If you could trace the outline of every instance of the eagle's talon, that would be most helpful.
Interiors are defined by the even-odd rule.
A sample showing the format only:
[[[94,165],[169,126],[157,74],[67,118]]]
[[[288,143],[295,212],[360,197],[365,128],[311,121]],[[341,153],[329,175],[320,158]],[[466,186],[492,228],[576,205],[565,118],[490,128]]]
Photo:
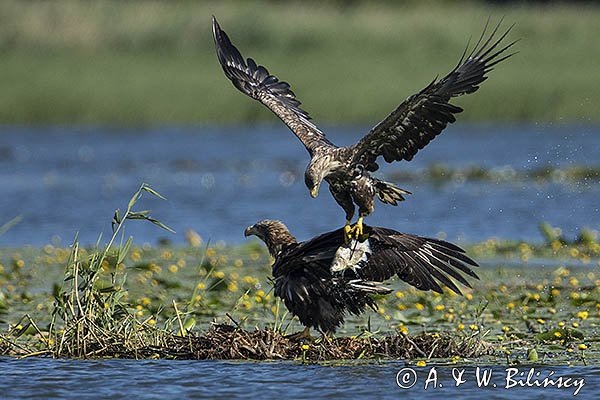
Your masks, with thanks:
[[[344,228],[344,234],[343,232],[344,237],[344,241],[347,245],[352,240],[353,234],[353,227],[351,227],[350,222],[348,219]]]
[[[286,338],[290,340],[299,341],[313,341],[314,339],[310,334],[310,327],[305,327],[302,331],[292,334],[284,336]]]
[[[363,222],[363,217],[359,217],[356,223],[353,228],[353,232],[354,236],[355,239],[359,239],[363,237],[364,236],[363,229],[363,225],[362,220]]]

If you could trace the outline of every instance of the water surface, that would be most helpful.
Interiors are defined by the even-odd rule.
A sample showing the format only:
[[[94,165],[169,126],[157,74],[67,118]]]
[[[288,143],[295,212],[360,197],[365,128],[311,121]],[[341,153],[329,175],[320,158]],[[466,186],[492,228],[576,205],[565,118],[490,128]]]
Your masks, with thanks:
[[[545,388],[516,386],[506,389],[506,374],[504,366],[485,367],[493,370],[488,386],[478,387],[474,367],[458,367],[465,370],[462,377],[467,382],[456,388],[451,367],[436,367],[438,388],[434,388],[432,382],[425,391],[425,383],[431,376],[431,366],[415,368],[417,381],[410,389],[401,389],[396,382],[396,376],[406,365],[402,362],[393,362],[340,366],[302,365],[291,362],[171,361],[163,360],[94,360],[90,361],[72,360],[34,359],[18,360],[0,358],[0,398],[44,399],[49,398],[139,398],[152,399],[175,398],[240,398],[402,398],[436,399],[443,395],[458,396],[463,399],[493,398],[497,399],[528,398],[572,398],[575,388]],[[536,372],[540,372],[540,381],[553,371],[552,377],[585,378],[584,384],[576,398],[595,398],[600,385],[600,367],[554,367],[534,366]],[[532,366],[522,366],[517,370],[526,374]]]
[[[144,129],[3,126],[0,138],[0,184],[3,194],[0,204],[0,225],[20,214],[22,221],[0,237],[0,245],[40,245],[61,239],[63,245],[69,244],[77,231],[83,243],[95,243],[99,232],[109,233],[114,208],[123,207],[142,182],[148,183],[168,198],[166,202],[146,197],[140,207],[152,209],[154,216],[177,231],[176,236],[166,233],[149,224],[131,223],[128,229],[138,243],[146,241],[153,243],[161,236],[181,244],[186,229],[193,229],[212,241],[243,242],[243,228],[263,218],[281,219],[302,239],[343,225],[344,215],[323,185],[318,199],[311,199],[304,184],[303,175],[309,156],[296,138],[281,125],[267,126],[218,128],[204,127],[163,127]],[[573,238],[582,225],[597,229],[600,225],[599,202],[600,189],[597,180],[567,183],[524,181],[513,182],[477,181],[454,181],[443,184],[430,181],[395,182],[414,193],[397,208],[377,203],[375,213],[367,222],[429,236],[444,232],[450,240],[477,241],[493,237],[540,241],[538,223],[546,220]],[[509,126],[460,124],[452,126],[417,154],[413,161],[386,165],[378,174],[384,178],[402,171],[417,171],[437,163],[453,167],[473,165],[489,168],[511,168],[517,171],[530,171],[545,167],[598,166],[600,158],[600,127],[580,126]],[[365,128],[328,128],[328,135],[336,144],[351,144],[363,136]]]

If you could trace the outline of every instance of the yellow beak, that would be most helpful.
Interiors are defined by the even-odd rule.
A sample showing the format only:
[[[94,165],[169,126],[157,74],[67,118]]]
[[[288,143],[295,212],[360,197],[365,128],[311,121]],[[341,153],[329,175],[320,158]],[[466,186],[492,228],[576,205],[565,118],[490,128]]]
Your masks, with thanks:
[[[310,194],[312,198],[316,198],[318,195],[319,186],[318,186],[314,187],[314,188],[310,190]]]

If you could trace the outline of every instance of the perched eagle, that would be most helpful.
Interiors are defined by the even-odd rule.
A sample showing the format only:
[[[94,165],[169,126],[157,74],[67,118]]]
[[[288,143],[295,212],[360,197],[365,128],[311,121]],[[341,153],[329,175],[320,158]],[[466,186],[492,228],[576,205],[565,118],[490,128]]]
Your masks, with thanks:
[[[495,41],[500,22],[485,39],[487,25],[472,51],[467,55],[467,47],[455,68],[442,79],[435,79],[421,91],[407,98],[388,116],[374,127],[356,144],[346,147],[337,147],[311,122],[308,113],[302,110],[289,84],[270,74],[264,66],[259,65],[251,58],[245,60],[213,16],[213,33],[218,59],[226,75],[239,90],[262,103],[278,116],[300,140],[309,152],[311,159],[305,173],[305,183],[314,199],[317,195],[322,179],[328,181],[330,191],[337,203],[344,209],[346,215],[345,238],[362,236],[362,218],[373,212],[375,196],[384,203],[394,205],[403,200],[403,195],[411,193],[373,177],[369,173],[378,170],[377,158],[382,155],[386,162],[405,160],[409,161],[450,123],[455,121],[455,114],[462,112],[462,108],[449,103],[453,97],[475,92],[495,65],[513,55],[505,53],[516,41],[499,48],[500,44],[510,31],[512,26]],[[359,218],[354,227],[349,226],[355,211],[355,203],[359,209]]]
[[[305,327],[304,334],[312,327],[324,332],[333,332],[343,324],[346,313],[358,315],[365,311],[366,306],[377,307],[370,295],[375,294],[386,294],[392,291],[381,284],[395,275],[405,282],[421,290],[432,290],[441,294],[441,283],[460,295],[460,290],[450,277],[466,286],[471,287],[461,272],[479,280],[471,267],[479,265],[466,255],[461,248],[445,241],[402,233],[387,228],[364,226],[368,238],[363,241],[356,240],[346,243],[342,234],[343,228],[323,234],[304,242],[298,242],[282,222],[271,220],[263,220],[245,229],[245,236],[256,235],[265,243],[270,254],[275,259],[272,269],[275,295],[282,298],[289,311],[298,318]]]

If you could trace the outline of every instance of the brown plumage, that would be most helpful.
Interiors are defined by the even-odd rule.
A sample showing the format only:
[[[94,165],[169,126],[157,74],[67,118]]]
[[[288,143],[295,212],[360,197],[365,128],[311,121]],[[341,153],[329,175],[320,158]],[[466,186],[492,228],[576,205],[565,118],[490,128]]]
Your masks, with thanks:
[[[445,241],[397,232],[388,228],[364,226],[369,238],[363,242],[354,241],[346,245],[342,236],[342,229],[328,232],[304,242],[298,242],[290,233],[285,225],[279,221],[263,220],[245,230],[245,236],[256,235],[265,243],[274,261],[272,268],[275,295],[282,298],[289,311],[298,317],[303,326],[317,328],[324,332],[333,332],[343,324],[346,313],[358,315],[365,311],[366,306],[376,308],[371,294],[386,294],[392,291],[381,284],[396,275],[405,282],[421,290],[431,290],[441,293],[443,284],[456,293],[462,294],[453,279],[468,287],[469,283],[460,273],[479,279],[472,269],[477,263],[465,255],[462,249]]]
[[[505,53],[516,41],[503,46],[499,45],[508,34],[512,26],[496,40],[500,22],[485,39],[488,24],[470,53],[465,50],[456,67],[441,79],[435,79],[421,91],[407,98],[389,115],[353,146],[337,147],[311,122],[308,113],[300,108],[300,104],[288,83],[279,80],[251,58],[245,60],[213,16],[213,34],[218,58],[225,74],[239,90],[264,104],[284,122],[305,146],[311,157],[310,162],[305,173],[305,182],[312,196],[316,197],[322,180],[326,180],[334,199],[345,210],[347,222],[351,220],[355,211],[355,203],[359,208],[360,218],[370,214],[374,208],[374,197],[387,204],[395,205],[404,199],[403,195],[411,193],[373,177],[369,173],[378,170],[377,158],[381,155],[386,162],[405,160],[409,161],[450,123],[455,122],[455,114],[462,112],[462,108],[449,103],[452,98],[475,92],[495,65],[513,55]]]

